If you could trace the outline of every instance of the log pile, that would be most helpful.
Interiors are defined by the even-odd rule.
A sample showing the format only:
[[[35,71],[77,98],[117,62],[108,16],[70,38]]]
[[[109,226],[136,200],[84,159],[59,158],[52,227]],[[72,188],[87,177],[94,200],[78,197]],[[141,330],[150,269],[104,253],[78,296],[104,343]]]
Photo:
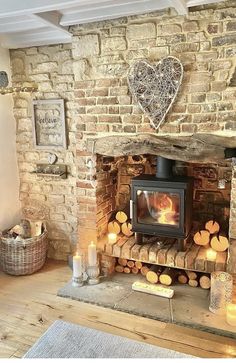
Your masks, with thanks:
[[[209,274],[195,272],[196,271],[188,271],[167,267],[166,268],[162,266],[146,264],[139,261],[128,260],[123,258],[118,258],[115,268],[115,272],[130,274],[140,274],[145,277],[148,282],[152,284],[156,284],[159,283],[166,286],[170,286],[176,283],[183,284],[187,284],[192,287],[200,287],[204,289],[209,289],[211,284],[211,280]]]
[[[196,244],[204,247],[207,248],[211,247],[214,251],[218,252],[222,252],[227,250],[229,246],[229,241],[228,239],[223,232],[220,232],[220,226],[217,221],[211,220],[205,223],[205,229],[203,229],[195,233],[193,239]]]
[[[132,228],[131,220],[129,219],[128,215],[129,214],[124,211],[117,211],[111,218],[111,219],[108,224],[108,232],[110,233],[114,233],[118,235],[118,234],[122,233],[124,236],[129,237],[133,235]]]
[[[127,259],[122,258],[118,258],[117,261],[117,263],[115,267],[115,271],[117,272],[126,273],[130,273],[135,274],[135,275],[139,273],[145,276],[150,269],[150,265],[145,264],[140,261],[127,260]]]

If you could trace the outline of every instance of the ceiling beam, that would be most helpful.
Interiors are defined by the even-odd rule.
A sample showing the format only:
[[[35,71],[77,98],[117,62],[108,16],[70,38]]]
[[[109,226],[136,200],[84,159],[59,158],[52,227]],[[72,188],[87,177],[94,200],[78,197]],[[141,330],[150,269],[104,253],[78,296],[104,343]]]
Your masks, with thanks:
[[[201,5],[205,5],[213,3],[219,3],[223,1],[224,0],[187,0],[187,7],[189,7],[187,8]]]
[[[159,0],[157,3],[157,0],[146,0],[142,1],[138,0],[128,0],[120,2],[115,3],[112,1],[105,3],[102,5],[98,6],[78,8],[77,11],[69,12],[66,13],[62,16],[60,24],[64,26],[89,22],[98,21],[117,18],[125,16],[140,14],[165,9],[167,6],[167,0]]]
[[[186,0],[169,0],[169,6],[175,8],[176,12],[179,14],[177,15],[187,15],[188,13],[188,9],[186,4]]]
[[[44,45],[64,43],[70,43],[71,39],[66,35],[58,32],[59,31],[48,29],[39,29],[39,32],[34,32],[36,31],[29,33],[30,32],[24,33],[18,33],[13,37],[6,34],[2,34],[0,38],[1,38],[1,46],[6,48],[13,49],[27,47]]]
[[[12,16],[23,15],[28,14],[45,12],[57,10],[66,9],[72,7],[83,5],[87,5],[100,2],[99,0],[41,0],[26,0],[22,1],[16,0],[1,0],[0,19],[1,17]]]
[[[68,35],[71,39],[72,35],[67,29],[60,25],[60,21],[62,16],[59,12],[55,11],[50,11],[52,12],[46,12],[38,14],[32,14],[32,17],[34,17],[38,20],[39,20],[44,24],[47,26],[51,26],[50,27],[55,29],[58,31]]]

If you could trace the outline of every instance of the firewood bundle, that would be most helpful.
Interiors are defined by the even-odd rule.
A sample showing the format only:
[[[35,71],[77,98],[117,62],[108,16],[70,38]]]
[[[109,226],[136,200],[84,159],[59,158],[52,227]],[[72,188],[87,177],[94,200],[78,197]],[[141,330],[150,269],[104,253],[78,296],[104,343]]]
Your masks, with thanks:
[[[113,216],[108,224],[108,232],[110,233],[114,233],[118,235],[118,234],[122,233],[124,236],[129,237],[133,235],[132,229],[132,225],[130,220],[128,217],[128,213],[127,213],[124,211],[117,211]]]
[[[149,270],[149,265],[145,264],[140,261],[136,261],[130,260],[123,258],[118,258],[117,261],[117,265],[116,263],[115,270],[116,272],[131,273],[136,274],[140,273],[144,276],[146,276],[146,275]]]
[[[160,283],[160,284],[168,286],[172,285],[175,283],[183,284],[187,284],[192,287],[200,287],[204,289],[209,289],[211,284],[210,275],[203,273],[198,273],[194,271],[189,271],[181,270],[173,268],[156,265],[145,264],[140,261],[136,261],[130,260],[123,258],[118,258],[115,268],[115,272],[130,274],[140,274],[146,277],[146,279],[149,283],[154,284]]]
[[[211,282],[210,275],[194,272],[196,271],[190,271],[180,270],[172,268],[167,268],[162,271],[162,272],[159,277],[159,281],[161,284],[169,286],[176,282],[177,282],[181,284],[187,284],[192,287],[197,287],[199,286],[204,289],[208,289],[210,288]]]
[[[223,232],[220,232],[220,225],[215,221],[211,220],[205,223],[205,229],[199,231],[195,233],[193,239],[196,244],[202,246],[206,248],[210,247],[217,252],[221,252],[226,251],[229,246],[229,242],[228,239]]]

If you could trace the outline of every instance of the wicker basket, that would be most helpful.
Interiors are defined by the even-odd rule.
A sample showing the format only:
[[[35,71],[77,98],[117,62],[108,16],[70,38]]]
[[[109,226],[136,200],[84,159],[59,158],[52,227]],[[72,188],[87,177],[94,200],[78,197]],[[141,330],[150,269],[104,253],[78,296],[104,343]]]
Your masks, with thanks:
[[[42,268],[46,260],[47,248],[47,235],[48,235],[45,224],[43,226],[43,231],[41,235],[36,237],[29,238],[22,240],[15,240],[11,238],[0,237],[0,264],[3,271],[11,275],[27,275],[32,274]]]

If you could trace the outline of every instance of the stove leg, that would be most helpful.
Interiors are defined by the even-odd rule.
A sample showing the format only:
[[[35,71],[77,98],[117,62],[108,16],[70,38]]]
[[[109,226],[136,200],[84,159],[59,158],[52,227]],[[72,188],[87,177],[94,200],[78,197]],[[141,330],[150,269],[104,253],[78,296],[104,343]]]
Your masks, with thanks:
[[[178,239],[178,251],[185,251],[186,249],[187,238],[183,239]]]
[[[143,235],[140,233],[135,232],[135,240],[137,244],[142,244],[143,242]]]

